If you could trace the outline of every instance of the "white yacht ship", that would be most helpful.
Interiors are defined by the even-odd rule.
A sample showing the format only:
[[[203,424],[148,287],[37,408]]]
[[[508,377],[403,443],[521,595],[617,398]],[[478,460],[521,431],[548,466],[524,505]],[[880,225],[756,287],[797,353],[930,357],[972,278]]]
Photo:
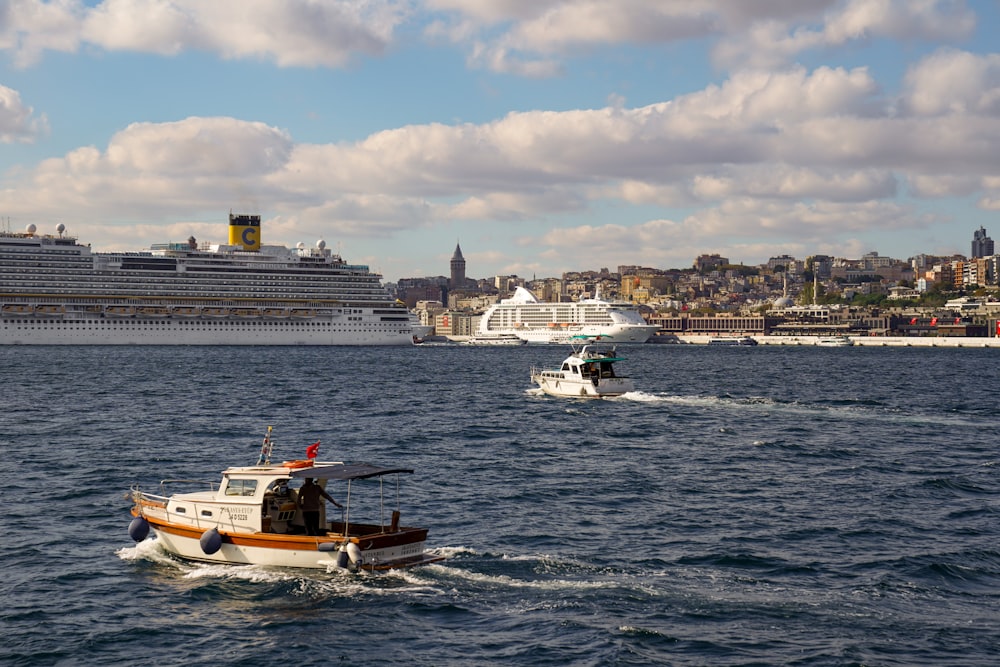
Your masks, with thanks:
[[[55,236],[38,234],[33,224],[22,233],[0,232],[0,344],[311,345],[412,345],[414,321],[404,305],[393,298],[367,266],[349,264],[319,241],[312,249],[300,243],[294,248],[260,244],[260,216],[229,214],[229,244],[199,246],[193,237],[185,243],[156,244],[147,252],[97,253],[66,234],[61,224]]]
[[[493,305],[481,317],[475,336],[485,338],[511,334],[530,343],[567,343],[574,336],[610,337],[615,343],[644,343],[658,330],[659,326],[649,324],[643,319],[636,306],[627,302],[612,302],[602,299],[599,293],[593,299],[582,299],[576,302],[540,302],[528,289],[518,286],[512,296]]]

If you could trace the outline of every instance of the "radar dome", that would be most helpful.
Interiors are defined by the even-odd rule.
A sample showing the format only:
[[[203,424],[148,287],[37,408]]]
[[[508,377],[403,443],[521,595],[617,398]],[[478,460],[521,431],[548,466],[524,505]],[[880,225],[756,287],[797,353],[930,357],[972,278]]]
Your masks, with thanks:
[[[64,224],[63,223],[59,223],[56,228],[57,233],[61,235],[65,230],[66,229]]]
[[[29,224],[26,228],[26,233],[30,235],[34,235],[35,234],[37,229],[35,225],[33,224]]]
[[[325,241],[321,239],[319,240],[318,240],[316,244],[317,248],[321,250],[325,249],[326,245]]]
[[[296,244],[296,248],[301,251],[305,249],[305,244],[301,241]]]
[[[794,305],[794,300],[788,297],[784,296],[777,299],[773,302],[774,307],[782,308],[786,308],[790,307]]]

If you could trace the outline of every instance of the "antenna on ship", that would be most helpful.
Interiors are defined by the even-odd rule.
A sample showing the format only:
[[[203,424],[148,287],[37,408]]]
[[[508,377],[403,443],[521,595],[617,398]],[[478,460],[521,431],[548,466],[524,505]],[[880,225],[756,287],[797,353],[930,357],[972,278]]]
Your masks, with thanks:
[[[269,425],[263,440],[257,465],[270,465],[270,459],[273,447],[273,444],[270,438],[273,427]]]

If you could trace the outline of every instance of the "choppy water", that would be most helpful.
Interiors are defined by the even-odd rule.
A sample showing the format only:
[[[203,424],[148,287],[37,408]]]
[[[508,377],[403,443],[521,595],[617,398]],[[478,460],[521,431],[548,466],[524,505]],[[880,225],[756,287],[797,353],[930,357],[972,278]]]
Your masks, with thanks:
[[[652,347],[628,347],[619,370],[632,375],[640,391],[619,399],[588,403],[541,397],[529,391],[528,368],[558,364],[565,350],[553,347],[506,349],[425,346],[413,348],[0,348],[3,406],[0,418],[3,594],[0,665],[317,665],[344,664],[482,665],[995,665],[1000,654],[1000,542],[998,460],[1000,350]],[[173,477],[215,479],[226,465],[254,463],[267,424],[275,425],[276,458],[300,458],[307,444],[320,439],[322,457],[412,466],[417,474],[404,480],[404,521],[430,526],[429,547],[451,557],[441,565],[371,576],[196,565],[168,558],[150,541],[136,546],[128,539],[127,487]]]

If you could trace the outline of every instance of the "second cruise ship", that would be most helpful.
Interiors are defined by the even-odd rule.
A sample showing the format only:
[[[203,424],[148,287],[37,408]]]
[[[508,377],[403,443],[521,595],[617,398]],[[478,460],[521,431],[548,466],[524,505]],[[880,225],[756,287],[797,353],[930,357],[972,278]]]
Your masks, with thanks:
[[[490,307],[481,317],[475,336],[482,339],[504,335],[513,335],[530,343],[567,343],[574,336],[606,337],[617,343],[645,343],[660,327],[646,323],[634,304],[626,302],[612,302],[602,299],[599,294],[591,299],[582,299],[576,302],[540,302],[528,289],[518,286],[511,298],[505,299]]]
[[[60,224],[55,235],[39,234],[33,224],[22,233],[0,232],[0,344],[313,345],[412,345],[414,320],[404,305],[393,298],[367,266],[349,264],[319,241],[314,248],[261,245],[261,216],[229,214],[229,244],[199,245],[193,237],[185,243],[159,244],[144,252],[98,253],[67,235]]]

